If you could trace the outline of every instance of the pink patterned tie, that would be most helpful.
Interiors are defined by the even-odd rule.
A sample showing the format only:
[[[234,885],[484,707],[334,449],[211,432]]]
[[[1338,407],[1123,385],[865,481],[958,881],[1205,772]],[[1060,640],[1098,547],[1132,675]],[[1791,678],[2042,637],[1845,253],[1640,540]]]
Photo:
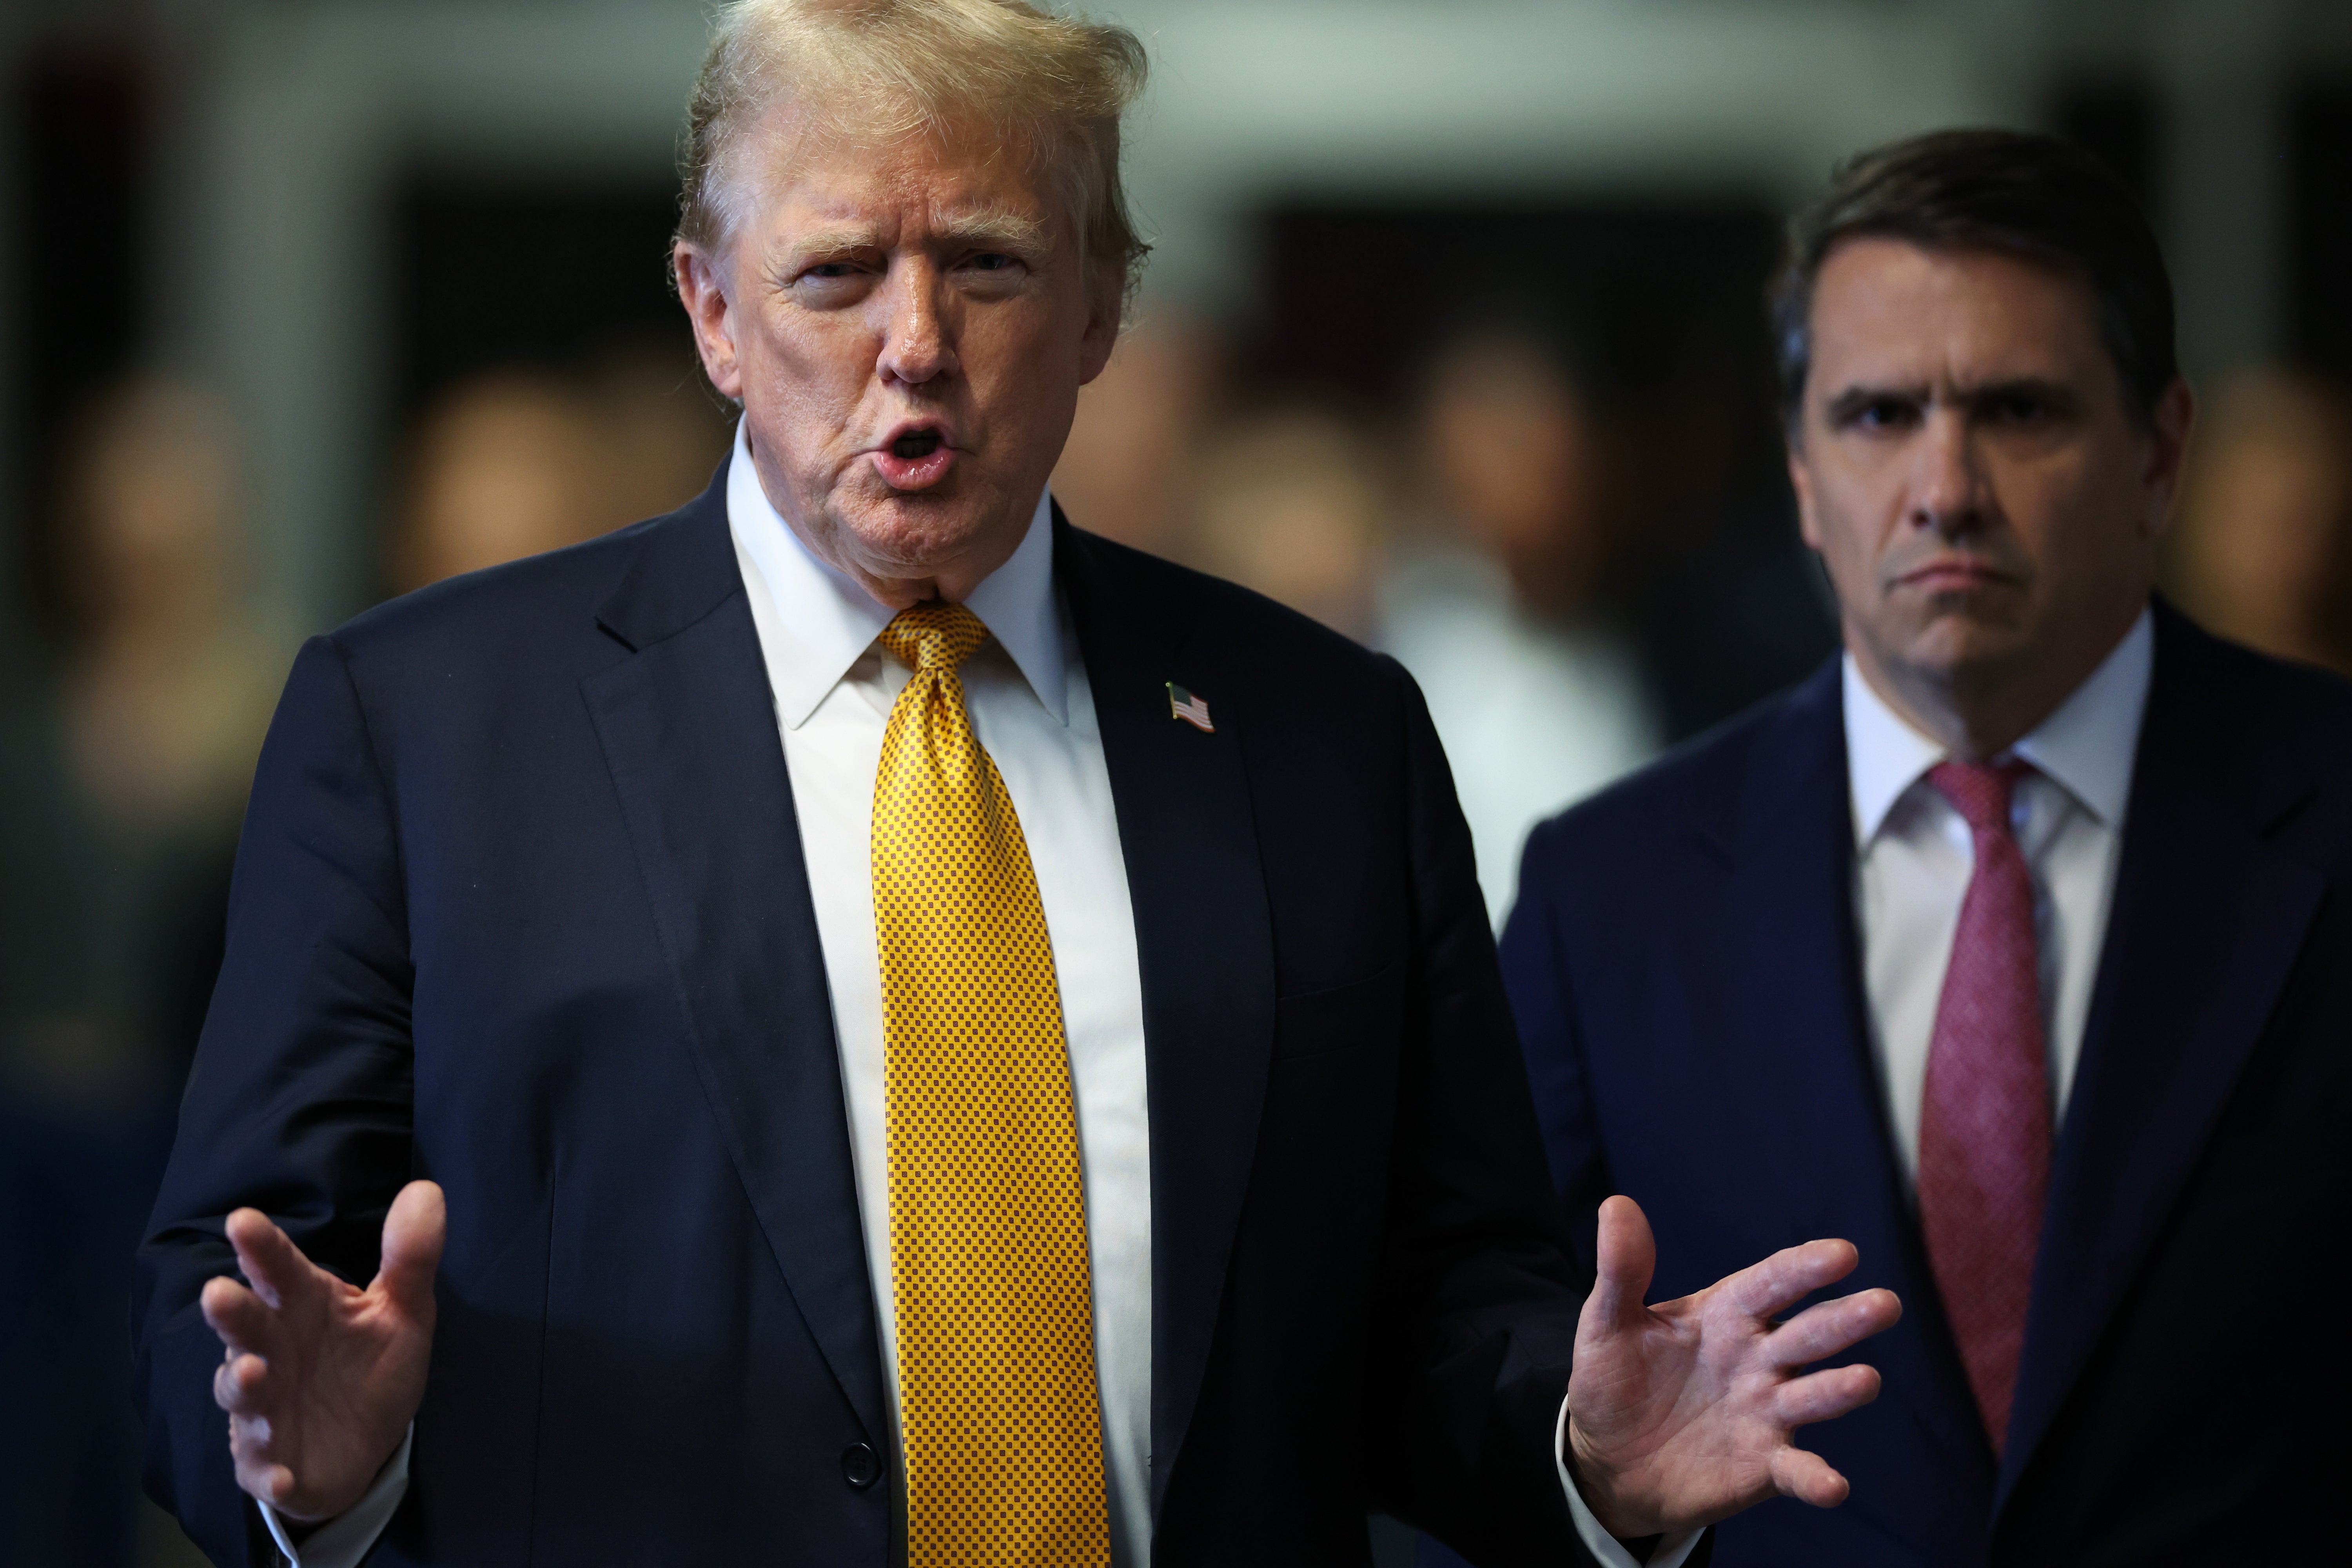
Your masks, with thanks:
[[[1974,863],[1937,1010],[1926,1076],[1917,1190],[1928,1257],[1983,1420],[1997,1453],[2004,1447],[2024,1338],[2032,1272],[2049,1179],[2053,1131],[2039,983],[2032,885],[2011,823],[2011,792],[2027,765],[1947,762],[1927,775],[1969,825],[1974,840]]]

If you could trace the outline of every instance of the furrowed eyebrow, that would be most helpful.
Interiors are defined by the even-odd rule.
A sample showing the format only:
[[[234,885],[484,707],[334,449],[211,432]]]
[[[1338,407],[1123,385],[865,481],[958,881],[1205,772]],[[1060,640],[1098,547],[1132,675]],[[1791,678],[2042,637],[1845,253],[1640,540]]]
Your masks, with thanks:
[[[778,268],[787,276],[820,260],[841,258],[877,248],[881,243],[877,232],[868,227],[845,226],[809,232],[793,237],[785,247]]]
[[[1852,419],[1874,404],[1890,401],[1911,405],[1924,405],[1932,399],[1929,390],[1923,386],[1880,386],[1857,385],[1847,388],[1831,400],[1826,410],[1828,418],[1834,424]]]
[[[1051,248],[1045,224],[1011,210],[996,209],[956,215],[936,215],[933,226],[942,241],[962,247],[983,250],[1003,250],[1038,254]]]
[[[1010,251],[1038,256],[1050,249],[1049,231],[1043,222],[1009,210],[985,210],[952,216],[935,215],[933,227],[939,242],[958,249]],[[812,231],[793,237],[783,250],[777,269],[788,277],[813,264],[883,248],[879,232],[867,226],[846,226]]]
[[[1948,402],[1973,414],[2011,400],[2030,400],[2061,412],[2078,408],[2083,401],[2077,390],[2063,382],[2040,377],[2025,376],[1955,389]],[[1850,387],[1831,400],[1825,412],[1832,423],[1848,422],[1874,405],[1885,401],[1917,407],[1937,401],[1933,390],[1924,386],[1856,386]]]
[[[1954,400],[1973,409],[2009,399],[2029,399],[2038,401],[2057,409],[2071,409],[2081,402],[2080,396],[2074,388],[2063,383],[2038,377],[2021,377],[1959,389]]]

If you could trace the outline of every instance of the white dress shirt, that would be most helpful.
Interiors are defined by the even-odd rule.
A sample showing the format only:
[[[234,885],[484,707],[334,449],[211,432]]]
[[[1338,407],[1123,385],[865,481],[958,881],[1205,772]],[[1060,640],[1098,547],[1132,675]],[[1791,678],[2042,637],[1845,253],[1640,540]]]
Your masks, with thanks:
[[[1150,1165],[1142,1002],[1136,934],[1109,779],[1083,660],[1054,584],[1049,498],[1042,493],[1021,546],[964,601],[992,635],[961,669],[971,727],[1004,780],[1031,856],[1053,952],[1072,1068],[1092,1277],[1106,1488],[1114,1568],[1147,1568],[1150,1556],[1150,1474],[1151,1300]],[[873,796],[888,710],[911,673],[877,642],[893,614],[808,551],[765,497],[740,426],[727,487],[730,524],[774,700],[830,992],[857,1191],[894,1431],[898,1420],[884,1095],[884,1021],[869,862]],[[296,1568],[356,1568],[407,1489],[406,1439],[361,1503],[295,1548],[272,1510],[262,1509],[273,1535]],[[1559,1470],[1580,1535],[1608,1568],[1633,1568],[1632,1559],[1592,1519],[1561,1462]],[[1677,1568],[1696,1532],[1654,1556],[1651,1568]]]
[[[1042,493],[1022,545],[965,600],[992,636],[961,668],[971,725],[1004,781],[1029,850],[1047,926],[1070,1057],[1086,1201],[1108,1509],[1117,1568],[1149,1564],[1151,1297],[1150,1178],[1142,998],[1134,924],[1108,775],[1084,666],[1054,587],[1049,501]],[[894,614],[808,551],[766,500],[740,432],[729,491],[730,523],[772,688],[833,1005],[856,1173],[893,1425],[898,1399],[889,1227],[884,1083],[885,1029],[871,880],[870,828],[881,748],[891,705],[912,673],[876,642]]]
[[[1916,1182],[1924,1084],[1936,1014],[1974,859],[1969,826],[1925,774],[1948,753],[1898,716],[1862,678],[1850,653],[1843,662],[1843,706],[1856,848],[1857,904],[1872,1052],[1906,1182]],[[2012,825],[2033,883],[2042,1011],[2054,1125],[2060,1125],[2074,1076],[2108,918],[2135,758],[2152,668],[2153,621],[2145,612],[2108,658],[2053,714],[2011,750],[2034,769],[2016,784]]]

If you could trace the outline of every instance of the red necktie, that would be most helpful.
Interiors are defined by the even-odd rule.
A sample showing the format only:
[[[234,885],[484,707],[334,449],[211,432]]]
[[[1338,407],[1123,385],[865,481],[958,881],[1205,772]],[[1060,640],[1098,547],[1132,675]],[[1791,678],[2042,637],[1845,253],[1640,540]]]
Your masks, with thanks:
[[[1974,863],[1937,1010],[1926,1076],[1919,1154],[1918,1195],[1928,1255],[1978,1405],[1997,1453],[2004,1445],[2024,1338],[2033,1266],[2048,1184],[2053,1138],[2031,878],[2011,823],[2011,791],[2027,766],[1947,762],[1927,775],[1969,825],[1974,840]]]

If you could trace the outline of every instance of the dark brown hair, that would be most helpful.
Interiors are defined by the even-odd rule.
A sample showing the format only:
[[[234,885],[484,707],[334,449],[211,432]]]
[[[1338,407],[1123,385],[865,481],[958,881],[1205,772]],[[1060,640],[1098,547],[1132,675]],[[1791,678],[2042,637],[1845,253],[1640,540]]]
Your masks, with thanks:
[[[1843,240],[1866,237],[1894,237],[1930,249],[1987,249],[2020,257],[2083,278],[2095,296],[2099,333],[2118,372],[2128,412],[2146,424],[2178,372],[2172,286],[2158,240],[2137,203],[2120,180],[2093,154],[2052,135],[2000,130],[1950,130],[1913,137],[1863,153],[1837,168],[1829,192],[1790,220],[1784,262],[1771,287],[1769,301],[1784,422],[1798,430],[1811,351],[1811,311],[1817,276],[1830,252]]]

